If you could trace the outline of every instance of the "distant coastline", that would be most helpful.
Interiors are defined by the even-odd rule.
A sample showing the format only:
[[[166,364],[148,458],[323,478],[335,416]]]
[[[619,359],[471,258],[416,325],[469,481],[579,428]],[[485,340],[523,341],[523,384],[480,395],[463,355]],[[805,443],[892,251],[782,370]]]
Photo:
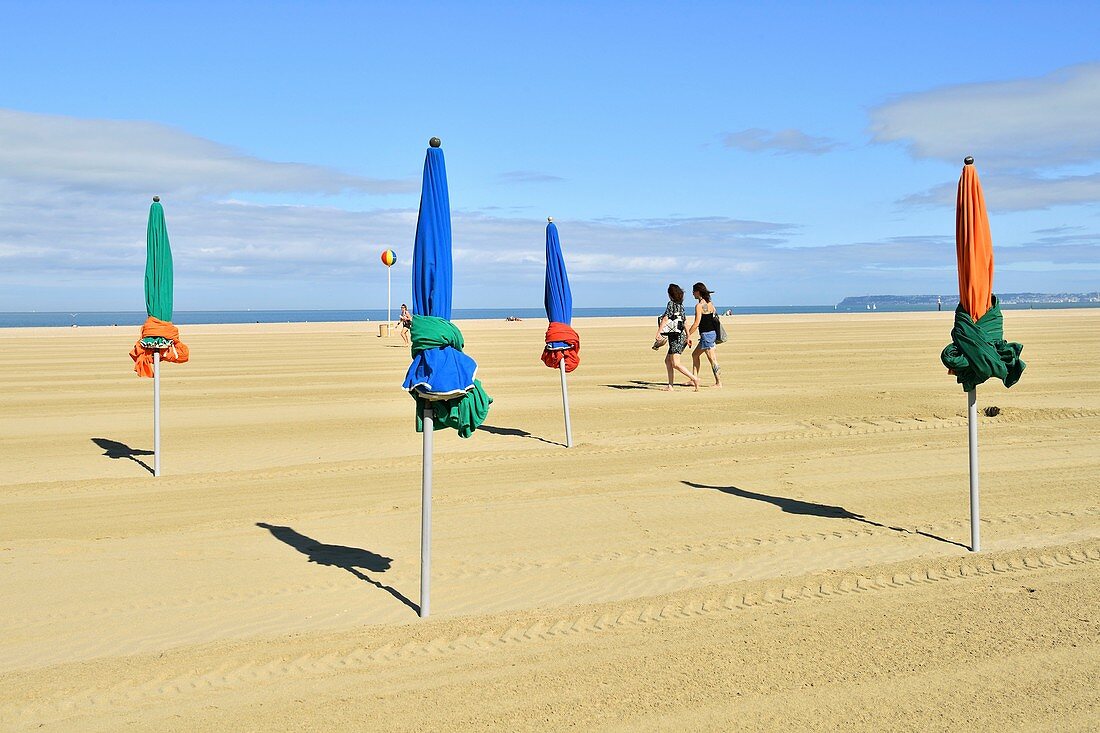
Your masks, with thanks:
[[[953,310],[959,299],[955,294],[931,295],[867,295],[846,297],[837,306],[837,311],[850,311],[871,309],[890,310],[925,308],[935,308],[939,304]],[[1041,305],[1045,307],[1093,307],[1100,306],[1100,292],[1082,293],[996,293],[1002,307]]]
[[[875,312],[903,312],[936,311],[936,298],[941,298],[942,310],[952,311],[957,303],[957,296],[919,295],[915,296],[879,295],[847,297],[837,305],[736,306],[716,303],[719,314],[730,310],[734,316],[747,315]],[[258,310],[176,311],[173,321],[178,325],[197,324],[347,322],[364,322],[385,323],[387,317],[385,309],[343,310],[303,310]],[[0,328],[98,326],[140,326],[146,318],[145,311],[89,311],[85,312],[0,312]],[[1048,309],[1100,307],[1096,294],[1055,294],[1008,293],[998,294],[1005,309]],[[512,315],[527,320],[546,319],[543,308],[454,309],[454,320],[502,320]],[[644,307],[574,308],[574,317],[627,317],[658,316],[662,309],[657,305]],[[389,317],[396,320],[396,308]]]

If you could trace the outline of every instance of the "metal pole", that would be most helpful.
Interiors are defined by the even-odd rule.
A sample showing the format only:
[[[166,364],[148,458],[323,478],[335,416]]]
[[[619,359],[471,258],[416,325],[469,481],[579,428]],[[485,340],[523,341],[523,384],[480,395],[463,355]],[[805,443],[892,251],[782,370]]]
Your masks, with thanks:
[[[559,362],[561,381],[563,405],[565,422],[566,438],[566,447],[569,448],[573,447],[569,406],[567,382],[565,359],[563,355]]]
[[[970,516],[971,526],[971,552],[980,552],[980,532],[978,449],[976,389],[967,392],[968,404],[969,461]]]
[[[154,476],[159,478],[160,474],[160,350],[154,351],[153,361],[154,363]]]
[[[387,333],[392,322],[391,317],[391,267],[387,265]]]
[[[420,594],[420,617],[425,618],[429,616],[430,596],[431,529],[431,503],[433,447],[433,411],[430,403],[426,401],[423,413],[423,423],[422,528]]]

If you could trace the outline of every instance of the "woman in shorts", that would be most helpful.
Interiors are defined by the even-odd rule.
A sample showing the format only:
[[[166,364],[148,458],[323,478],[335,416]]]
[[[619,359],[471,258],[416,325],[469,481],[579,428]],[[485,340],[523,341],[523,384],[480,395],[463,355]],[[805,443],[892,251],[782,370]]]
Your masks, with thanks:
[[[689,342],[692,333],[697,330],[699,334],[698,343],[692,353],[692,373],[697,376],[700,369],[701,357],[705,353],[709,361],[715,381],[715,387],[721,387],[720,370],[716,357],[716,339],[719,326],[715,314],[715,308],[711,300],[712,291],[708,290],[704,283],[698,282],[693,285],[693,295],[697,300],[694,320],[686,332]]]

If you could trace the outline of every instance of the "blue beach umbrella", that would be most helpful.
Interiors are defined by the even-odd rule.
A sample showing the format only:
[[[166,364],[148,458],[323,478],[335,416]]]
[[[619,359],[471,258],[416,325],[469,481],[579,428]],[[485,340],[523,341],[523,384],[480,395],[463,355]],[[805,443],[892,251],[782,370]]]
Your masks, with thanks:
[[[552,219],[548,217],[548,224],[546,228],[546,263],[544,304],[549,321],[570,325],[572,314],[572,297],[557,228]]]
[[[566,373],[574,371],[579,364],[580,338],[571,327],[572,307],[572,297],[557,228],[549,217],[546,229],[546,261],[544,303],[549,323],[545,338],[545,346],[542,356],[543,361],[548,367],[560,369],[566,436],[566,447],[572,447],[572,437]]]
[[[429,612],[431,487],[432,483],[432,438],[435,429],[454,428],[462,438],[468,438],[484,420],[492,401],[475,377],[477,366],[473,359],[463,353],[464,340],[460,331],[450,320],[452,303],[452,246],[449,198],[444,158],[438,138],[432,138],[425,160],[421,200],[412,261],[412,312],[411,337],[412,359],[403,386],[416,401],[416,428],[423,433],[423,482],[420,617],[426,617]]]

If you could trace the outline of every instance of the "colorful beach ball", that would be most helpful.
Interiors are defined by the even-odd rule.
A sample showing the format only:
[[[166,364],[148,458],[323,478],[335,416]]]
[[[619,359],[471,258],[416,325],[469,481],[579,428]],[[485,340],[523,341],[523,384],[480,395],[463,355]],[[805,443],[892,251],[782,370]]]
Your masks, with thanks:
[[[386,267],[391,267],[397,262],[397,255],[392,249],[386,249],[381,254],[381,260]]]

